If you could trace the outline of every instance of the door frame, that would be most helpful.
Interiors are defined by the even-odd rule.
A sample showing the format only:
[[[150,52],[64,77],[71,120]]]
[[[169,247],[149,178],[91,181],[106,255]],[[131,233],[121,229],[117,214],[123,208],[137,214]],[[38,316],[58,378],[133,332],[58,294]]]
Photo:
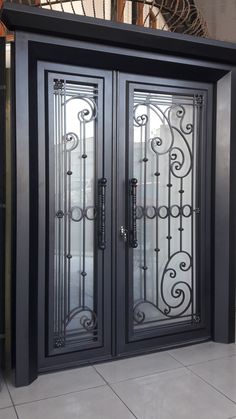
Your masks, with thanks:
[[[5,142],[6,136],[6,73],[5,66],[1,64],[0,69],[0,262],[0,324],[0,371],[4,364],[4,360],[5,356],[4,352],[5,334],[5,283],[4,279],[5,275],[5,227],[6,213],[5,215],[6,207],[6,192],[5,188],[6,174],[6,156],[5,158],[6,148]],[[0,59],[2,63],[5,63],[6,57],[6,43],[4,37],[0,37]]]
[[[29,91],[28,87],[33,69],[38,60],[51,61],[51,51],[56,61],[67,64],[77,65],[92,66],[109,70],[115,68],[120,71],[150,75],[157,74],[161,77],[172,77],[195,81],[204,81],[214,84],[216,104],[214,114],[213,132],[214,144],[212,203],[212,258],[210,264],[214,273],[212,283],[214,291],[213,300],[213,337],[216,342],[234,342],[235,253],[236,210],[235,193],[236,165],[233,164],[236,157],[236,120],[234,116],[236,111],[236,46],[231,44],[116,23],[44,10],[25,6],[5,3],[0,17],[9,30],[15,30],[14,67],[13,65],[15,92],[14,98],[15,132],[13,139],[15,146],[15,181],[13,185],[16,189],[14,205],[15,210],[13,236],[15,255],[14,264],[16,272],[12,280],[14,292],[15,302],[12,306],[13,320],[13,354],[15,374],[15,382],[16,386],[27,385],[38,376],[37,332],[37,245],[34,241],[35,215],[29,181],[30,165],[29,142],[29,127],[32,122],[29,117]],[[113,275],[112,292],[114,298],[115,292],[114,278],[117,265],[116,256],[113,249],[112,256]],[[116,237],[117,220],[113,219],[112,238]],[[114,189],[116,185],[115,178],[117,166],[113,164]],[[113,120],[113,133],[117,133],[118,128]],[[116,147],[113,151],[113,161],[116,162]],[[112,209],[116,209],[117,201],[113,199]]]

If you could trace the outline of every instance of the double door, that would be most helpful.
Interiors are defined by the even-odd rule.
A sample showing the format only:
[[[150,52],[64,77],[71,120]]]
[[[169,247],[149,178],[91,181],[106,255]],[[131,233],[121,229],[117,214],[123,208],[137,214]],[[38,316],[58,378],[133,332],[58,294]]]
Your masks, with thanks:
[[[149,351],[210,337],[210,279],[206,273],[210,258],[210,250],[206,245],[210,224],[209,189],[211,178],[210,130],[207,114],[211,101],[211,89],[209,85],[87,68],[40,62],[38,66],[38,166],[39,216],[38,231],[39,242],[38,337],[39,368],[43,370]]]

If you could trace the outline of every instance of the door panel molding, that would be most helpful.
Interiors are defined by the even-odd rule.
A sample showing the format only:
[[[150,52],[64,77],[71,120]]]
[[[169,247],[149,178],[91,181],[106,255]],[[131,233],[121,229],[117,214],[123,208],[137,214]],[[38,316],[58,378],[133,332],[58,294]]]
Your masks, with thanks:
[[[15,42],[13,67],[14,99],[14,104],[15,132],[12,133],[15,144],[15,163],[13,181],[13,189],[15,192],[14,207],[15,215],[13,231],[13,246],[15,247],[13,255],[13,267],[15,264],[15,276],[13,284],[13,316],[14,327],[13,331],[14,335],[13,342],[13,368],[15,367],[15,386],[27,385],[37,378],[38,373],[37,358],[37,285],[37,259],[35,259],[34,248],[29,245],[32,244],[32,235],[30,238],[30,164],[29,151],[30,147],[29,124],[29,96],[28,73],[28,43],[24,38],[18,37]],[[34,265],[34,274],[32,277],[32,262]]]
[[[214,291],[215,305],[214,314],[215,318],[214,329],[214,336],[215,340],[222,343],[235,341],[235,289],[236,267],[235,263],[236,231],[236,196],[235,192],[236,167],[235,163],[236,157],[236,144],[235,140],[236,124],[235,113],[236,99],[235,95],[236,89],[236,68],[218,81],[216,94],[217,98],[216,121],[216,129],[215,127],[216,141],[215,172],[215,280]],[[228,306],[228,310],[224,309]]]

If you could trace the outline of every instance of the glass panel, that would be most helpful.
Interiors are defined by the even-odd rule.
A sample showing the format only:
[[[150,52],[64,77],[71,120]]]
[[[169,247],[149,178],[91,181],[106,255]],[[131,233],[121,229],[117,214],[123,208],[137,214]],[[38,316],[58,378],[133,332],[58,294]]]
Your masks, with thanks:
[[[95,291],[94,284],[94,229],[97,212],[95,204],[95,169],[97,118],[97,86],[88,84],[69,82],[62,80],[54,80],[54,163],[55,213],[54,238],[54,347],[57,348],[95,340],[97,335],[97,319],[94,298]]]
[[[203,96],[184,96],[169,94],[158,94],[151,91],[134,90],[133,105],[133,177],[137,179],[137,195],[136,218],[138,247],[133,249],[133,320],[134,330],[137,331],[159,325],[187,322],[200,322],[200,317],[197,311],[196,290],[196,251],[195,247],[196,233],[196,222],[199,212],[196,188],[196,144],[200,135],[199,128]]]

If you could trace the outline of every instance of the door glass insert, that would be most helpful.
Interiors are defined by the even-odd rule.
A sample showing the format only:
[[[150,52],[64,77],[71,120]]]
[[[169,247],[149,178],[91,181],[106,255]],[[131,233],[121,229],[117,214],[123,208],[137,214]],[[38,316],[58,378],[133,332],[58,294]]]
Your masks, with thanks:
[[[95,84],[72,82],[61,79],[53,79],[53,113],[54,117],[53,130],[53,156],[54,162],[48,163],[54,167],[54,173],[51,169],[51,184],[54,191],[54,232],[53,255],[54,263],[53,272],[53,348],[61,348],[76,345],[82,345],[97,339],[97,326],[98,326],[95,295],[96,291],[95,276],[95,255],[94,251],[95,241],[95,227],[97,215],[96,198],[96,148],[98,105],[98,88]]]
[[[200,212],[197,189],[197,163],[196,152],[201,134],[201,118],[203,103],[203,95],[183,95],[164,93],[156,93],[153,89],[147,90],[133,90],[131,97],[131,117],[133,121],[130,130],[131,140],[133,151],[132,174],[133,178],[130,185],[131,219],[131,232],[135,233],[135,241],[132,233],[130,245],[133,249],[132,263],[133,287],[133,331],[137,332],[149,327],[187,322],[196,323],[200,322],[200,314],[198,309],[197,266],[197,251],[196,246],[198,217]]]

